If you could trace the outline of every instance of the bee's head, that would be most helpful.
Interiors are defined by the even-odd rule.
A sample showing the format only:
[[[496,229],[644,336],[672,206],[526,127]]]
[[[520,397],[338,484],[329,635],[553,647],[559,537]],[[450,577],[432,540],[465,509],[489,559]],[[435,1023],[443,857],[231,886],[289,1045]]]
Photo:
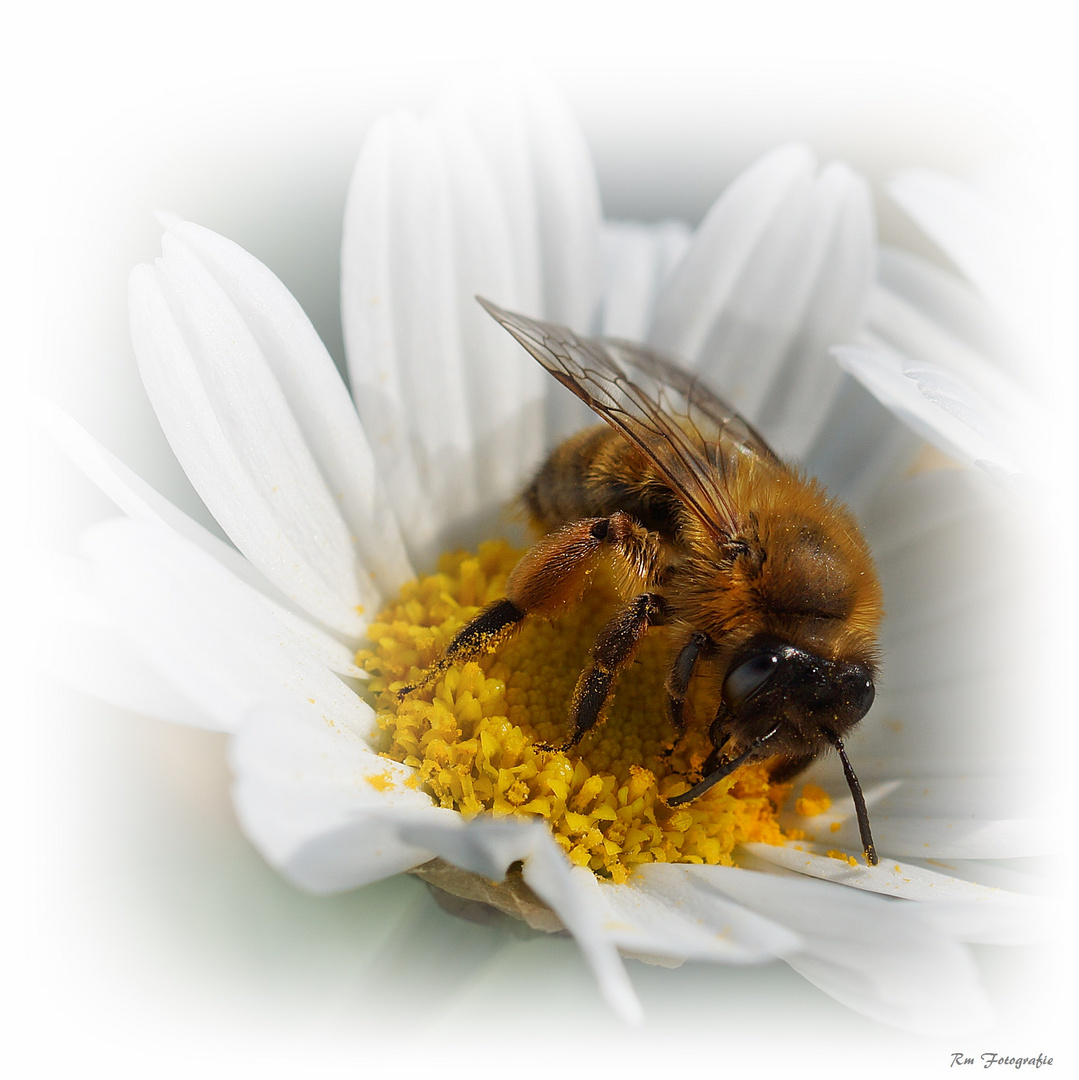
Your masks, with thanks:
[[[723,680],[722,697],[730,733],[743,743],[759,737],[781,722],[781,732],[773,744],[776,749],[800,754],[818,743],[823,732],[841,736],[866,715],[875,697],[872,666],[868,662],[832,660],[776,638],[764,636],[754,639],[732,657]]]

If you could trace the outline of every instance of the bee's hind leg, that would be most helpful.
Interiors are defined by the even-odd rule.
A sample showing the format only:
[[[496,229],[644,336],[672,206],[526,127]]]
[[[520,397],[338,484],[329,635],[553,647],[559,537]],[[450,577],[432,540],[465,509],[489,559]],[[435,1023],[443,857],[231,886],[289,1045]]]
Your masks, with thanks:
[[[507,579],[506,597],[487,606],[456,634],[440,658],[414,682],[396,691],[401,699],[432,681],[451,667],[473,660],[497,647],[510,637],[527,616],[554,619],[580,599],[600,561],[614,557],[621,560],[627,575],[645,576],[655,554],[655,540],[625,512],[617,511],[608,517],[582,519],[560,527],[544,537],[521,558]]]
[[[590,653],[590,663],[578,680],[571,703],[570,713],[573,729],[570,739],[560,746],[542,745],[542,749],[565,751],[577,745],[583,737],[597,722],[621,671],[631,663],[647,630],[652,626],[662,624],[666,616],[666,603],[659,594],[642,593],[618,610],[599,633]]]
[[[417,681],[398,690],[398,698],[402,699],[432,681],[451,667],[471,660],[494,648],[511,635],[527,614],[508,599],[502,599],[487,606],[456,634],[440,658],[432,665],[426,669]]]

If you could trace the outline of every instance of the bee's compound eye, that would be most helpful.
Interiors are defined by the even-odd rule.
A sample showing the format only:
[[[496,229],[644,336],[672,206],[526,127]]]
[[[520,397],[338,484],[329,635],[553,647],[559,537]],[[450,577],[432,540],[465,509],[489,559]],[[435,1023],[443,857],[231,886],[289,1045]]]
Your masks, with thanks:
[[[869,710],[875,698],[875,686],[869,671],[862,665],[855,665],[856,673],[850,693],[850,704],[853,711],[857,713],[859,718],[865,715]]]
[[[724,701],[732,708],[737,708],[765,684],[778,669],[780,657],[774,652],[762,652],[750,657],[739,664],[728,673],[724,681],[723,690]]]

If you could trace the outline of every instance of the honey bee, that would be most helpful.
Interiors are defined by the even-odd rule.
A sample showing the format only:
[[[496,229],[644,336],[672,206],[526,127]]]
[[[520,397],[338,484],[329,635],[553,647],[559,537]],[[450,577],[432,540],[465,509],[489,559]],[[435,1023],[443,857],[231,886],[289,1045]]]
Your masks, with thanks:
[[[713,748],[694,787],[666,801],[673,807],[692,801],[745,763],[769,760],[772,781],[792,779],[829,747],[837,750],[854,803],[866,861],[878,863],[864,798],[842,740],[868,711],[874,699],[883,596],[868,547],[848,509],[827,496],[821,485],[780,460],[757,431],[692,375],[645,347],[614,339],[588,339],[562,327],[510,313],[480,298],[480,303],[549,373],[606,421],[566,440],[553,451],[524,493],[525,507],[545,535],[520,560],[508,578],[505,598],[490,604],[456,634],[441,657],[415,683],[398,691],[402,698],[449,668],[496,648],[529,616],[552,620],[580,600],[601,560],[612,568],[623,603],[599,633],[571,700],[568,739],[557,750],[571,749],[599,722],[618,678],[651,628],[663,626],[672,646],[664,712],[679,739],[686,730],[686,698],[694,677],[718,679],[720,703],[708,733]]]

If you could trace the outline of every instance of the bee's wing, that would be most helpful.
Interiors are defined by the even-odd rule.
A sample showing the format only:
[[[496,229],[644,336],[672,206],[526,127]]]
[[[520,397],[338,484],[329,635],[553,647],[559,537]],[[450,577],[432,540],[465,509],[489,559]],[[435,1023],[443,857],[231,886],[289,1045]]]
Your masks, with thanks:
[[[693,376],[646,347],[619,340],[584,338],[564,327],[519,316],[478,298],[483,307],[537,359],[553,376],[626,437],[650,459],[701,520],[721,540],[729,539],[736,531],[735,510],[726,484],[727,456],[733,447],[782,467],[768,444],[733,408],[709,391]]]

